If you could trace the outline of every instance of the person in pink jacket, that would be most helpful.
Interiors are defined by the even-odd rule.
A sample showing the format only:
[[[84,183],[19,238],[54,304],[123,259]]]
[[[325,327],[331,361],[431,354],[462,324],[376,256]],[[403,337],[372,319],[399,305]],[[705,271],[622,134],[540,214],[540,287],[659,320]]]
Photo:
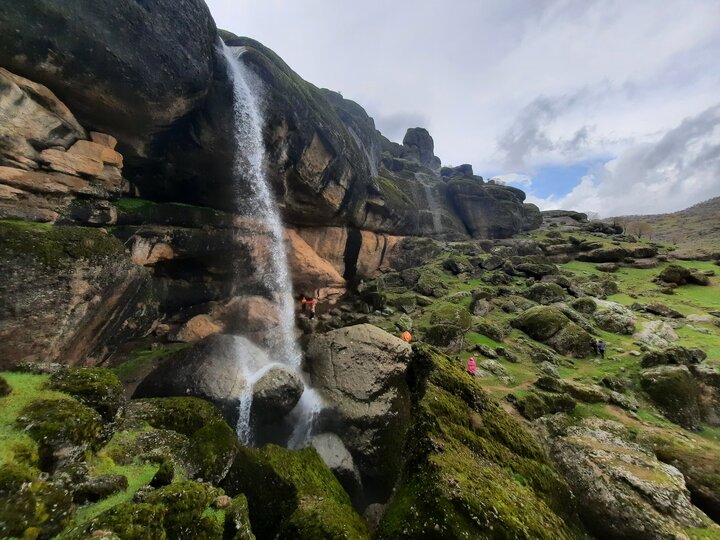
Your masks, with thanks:
[[[468,361],[467,368],[467,372],[474,377],[475,376],[476,376],[477,369],[476,364],[474,357],[470,357]]]

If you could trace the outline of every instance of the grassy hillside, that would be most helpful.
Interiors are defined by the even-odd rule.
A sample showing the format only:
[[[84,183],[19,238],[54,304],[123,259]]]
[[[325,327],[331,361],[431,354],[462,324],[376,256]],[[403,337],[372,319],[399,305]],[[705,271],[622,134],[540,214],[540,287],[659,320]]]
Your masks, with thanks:
[[[713,251],[720,250],[720,197],[716,197],[675,213],[665,214],[637,216],[623,216],[609,219],[608,221],[617,221],[627,224],[626,228],[634,235],[638,226],[646,225],[648,230],[643,236],[655,241],[675,244],[683,248],[704,249]]]

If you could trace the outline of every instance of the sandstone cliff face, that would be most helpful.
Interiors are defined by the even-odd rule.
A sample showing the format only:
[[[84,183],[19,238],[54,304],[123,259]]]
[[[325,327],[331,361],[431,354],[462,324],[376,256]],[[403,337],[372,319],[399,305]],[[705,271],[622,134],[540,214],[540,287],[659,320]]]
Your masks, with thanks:
[[[269,255],[264,246],[266,231],[237,202],[247,187],[243,178],[233,178],[232,87],[221,49],[220,37],[250,68],[264,105],[268,176],[287,227],[287,241],[295,289],[332,301],[343,294],[351,281],[370,278],[405,265],[409,237],[422,236],[459,240],[471,237],[501,237],[534,226],[537,216],[520,191],[486,184],[466,166],[441,170],[431,135],[423,128],[410,128],[402,145],[386,140],[360,105],[302,80],[277,55],[256,41],[217,30],[201,0],[96,3],[31,1],[11,5],[0,14],[2,27],[15,29],[0,36],[0,220],[79,227],[51,233],[82,236],[86,227],[109,227],[97,237],[117,241],[115,256],[96,259],[93,253],[72,253],[62,261],[62,279],[38,257],[23,260],[24,273],[35,276],[47,295],[41,323],[25,325],[33,299],[21,292],[20,281],[9,279],[3,332],[31,345],[16,348],[12,362],[38,358],[37,349],[47,348],[42,359],[72,363],[107,359],[114,349],[99,337],[86,347],[68,352],[80,335],[104,334],[88,322],[97,305],[105,305],[108,328],[123,328],[114,344],[151,333],[192,340],[199,315],[210,317],[203,328],[224,328],[223,314],[234,298],[271,296],[262,281],[262,266]],[[35,249],[44,250],[45,231],[40,224],[19,229],[8,223],[3,239],[3,264],[13,265],[12,254],[25,232]],[[144,315],[136,320],[118,306],[129,298]],[[66,329],[62,338],[37,334],[42,325]],[[88,284],[78,296],[76,283]]]

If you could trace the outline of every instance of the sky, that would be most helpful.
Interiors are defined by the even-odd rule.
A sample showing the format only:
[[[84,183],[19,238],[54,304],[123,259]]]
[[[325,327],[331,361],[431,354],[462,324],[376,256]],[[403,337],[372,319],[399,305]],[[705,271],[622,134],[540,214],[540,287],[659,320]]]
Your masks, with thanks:
[[[387,137],[399,143],[408,127],[427,127],[435,142],[435,152],[447,166],[472,163],[475,173],[519,187],[542,209],[560,208],[596,212],[603,216],[672,212],[720,194],[720,0],[325,0],[206,0],[219,27],[256,39],[278,53],[298,74],[315,85],[337,91],[362,105]]]

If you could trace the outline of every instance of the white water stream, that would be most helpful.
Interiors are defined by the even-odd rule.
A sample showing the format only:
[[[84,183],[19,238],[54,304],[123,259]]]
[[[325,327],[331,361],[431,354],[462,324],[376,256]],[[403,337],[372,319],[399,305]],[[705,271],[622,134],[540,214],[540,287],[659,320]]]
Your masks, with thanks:
[[[424,189],[428,205],[428,210],[430,213],[432,218],[434,231],[437,235],[442,232],[441,214],[441,209],[432,191],[432,187],[424,183]]]
[[[253,386],[270,368],[279,364],[299,375],[304,381],[305,389],[299,403],[290,414],[293,427],[293,432],[288,443],[289,447],[300,447],[306,444],[311,434],[314,422],[322,407],[322,399],[316,391],[308,386],[305,375],[301,369],[302,355],[295,338],[295,319],[293,293],[285,248],[283,227],[280,215],[265,174],[265,149],[262,137],[263,117],[258,97],[260,85],[255,76],[241,61],[243,48],[232,50],[223,44],[223,52],[227,61],[233,84],[234,137],[236,146],[233,170],[235,181],[249,186],[249,193],[243,195],[242,201],[238,190],[238,207],[252,208],[252,216],[268,229],[270,237],[269,247],[270,256],[265,268],[260,270],[264,285],[274,296],[273,300],[278,308],[279,327],[276,333],[278,341],[271,353],[277,362],[268,362],[263,365],[251,365],[246,362],[241,366],[247,384],[239,402],[238,436],[244,444],[252,444],[251,414]]]

